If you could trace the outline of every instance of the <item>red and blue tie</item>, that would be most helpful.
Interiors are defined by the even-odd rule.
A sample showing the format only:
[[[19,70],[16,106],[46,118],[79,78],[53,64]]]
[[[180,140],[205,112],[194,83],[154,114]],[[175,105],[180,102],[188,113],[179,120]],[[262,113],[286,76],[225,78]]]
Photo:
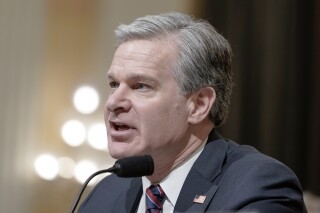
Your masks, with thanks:
[[[162,213],[163,203],[163,201],[165,194],[160,185],[151,185],[150,187],[146,189],[146,213]]]

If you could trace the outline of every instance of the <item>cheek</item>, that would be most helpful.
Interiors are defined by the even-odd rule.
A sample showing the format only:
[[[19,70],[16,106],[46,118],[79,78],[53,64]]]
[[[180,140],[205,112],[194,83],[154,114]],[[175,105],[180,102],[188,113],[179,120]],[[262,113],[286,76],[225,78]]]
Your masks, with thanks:
[[[106,103],[105,103],[104,107],[103,111],[104,109],[103,113],[104,111],[104,118],[105,122],[107,122],[107,118],[108,118],[110,112],[109,111],[107,108]]]
[[[170,103],[154,104],[154,107],[142,108],[138,116],[140,120],[141,128],[142,131],[147,134],[151,134],[154,137],[164,137],[163,133],[164,134],[175,134],[176,131],[183,131],[187,123],[187,113],[186,106],[184,102],[173,103],[168,101]]]

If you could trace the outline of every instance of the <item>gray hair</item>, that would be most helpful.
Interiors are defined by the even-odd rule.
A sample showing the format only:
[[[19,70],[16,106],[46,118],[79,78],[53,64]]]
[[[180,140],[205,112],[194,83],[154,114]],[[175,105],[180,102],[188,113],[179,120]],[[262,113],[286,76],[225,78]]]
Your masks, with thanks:
[[[130,25],[119,25],[115,32],[119,45],[124,42],[138,39],[149,40],[157,38],[173,40],[176,44],[179,50],[179,57],[173,70],[173,74],[179,88],[181,94],[186,95],[198,90],[203,87],[212,87],[216,93],[216,99],[213,105],[209,116],[216,126],[221,125],[227,117],[232,89],[231,59],[232,55],[231,47],[226,39],[216,31],[214,27],[205,20],[197,20],[190,16],[183,14],[174,12],[142,17],[135,20]]]

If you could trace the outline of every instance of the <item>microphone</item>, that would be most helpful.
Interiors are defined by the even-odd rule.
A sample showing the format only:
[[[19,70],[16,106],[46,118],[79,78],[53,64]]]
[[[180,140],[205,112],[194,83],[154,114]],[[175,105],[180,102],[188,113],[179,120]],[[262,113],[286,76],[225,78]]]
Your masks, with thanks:
[[[119,177],[135,177],[148,176],[153,174],[154,170],[154,165],[152,157],[149,155],[146,155],[142,156],[135,156],[123,158],[116,161],[114,165],[110,168],[98,171],[92,174],[84,183],[76,198],[72,207],[70,211],[70,213],[74,213],[82,195],[86,187],[91,180],[91,179],[100,174],[109,172],[110,173],[114,173]]]
[[[149,155],[146,155],[142,156],[136,156],[123,158],[116,161],[113,167],[112,166],[109,170],[117,175],[117,176],[122,177],[138,177],[152,175],[154,170],[154,165],[152,157]]]

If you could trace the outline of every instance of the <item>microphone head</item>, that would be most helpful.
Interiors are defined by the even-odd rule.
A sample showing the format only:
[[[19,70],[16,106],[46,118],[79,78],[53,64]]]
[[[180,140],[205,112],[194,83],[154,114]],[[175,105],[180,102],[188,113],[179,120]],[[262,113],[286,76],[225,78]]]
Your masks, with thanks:
[[[152,157],[149,155],[145,155],[143,156],[136,156],[128,157],[120,159],[115,162],[114,167],[116,168],[114,172],[117,176],[122,177],[135,177],[148,176],[153,174],[154,170],[154,165]]]

